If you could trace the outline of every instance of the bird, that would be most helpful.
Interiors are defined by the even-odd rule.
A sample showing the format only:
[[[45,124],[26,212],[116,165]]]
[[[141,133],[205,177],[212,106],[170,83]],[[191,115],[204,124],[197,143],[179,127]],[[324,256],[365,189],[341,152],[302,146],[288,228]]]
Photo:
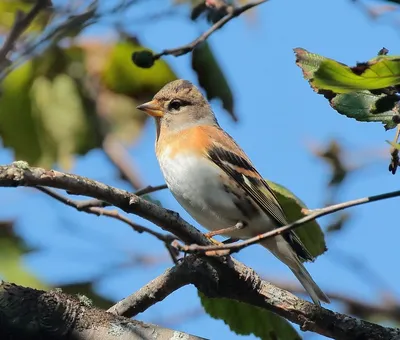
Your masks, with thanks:
[[[156,141],[155,146],[156,156],[167,185],[172,194],[181,206],[202,226],[211,232],[205,234],[208,238],[217,235],[227,236],[233,239],[247,239],[272,230],[288,223],[285,213],[271,188],[255,168],[249,158],[230,135],[221,128],[208,101],[197,87],[187,80],[180,79],[167,83],[150,101],[136,107],[156,119]],[[321,305],[321,301],[329,303],[329,299],[318,286],[301,262],[311,261],[315,259],[302,243],[294,230],[262,241],[260,245],[266,248],[277,258],[289,267],[316,305]]]

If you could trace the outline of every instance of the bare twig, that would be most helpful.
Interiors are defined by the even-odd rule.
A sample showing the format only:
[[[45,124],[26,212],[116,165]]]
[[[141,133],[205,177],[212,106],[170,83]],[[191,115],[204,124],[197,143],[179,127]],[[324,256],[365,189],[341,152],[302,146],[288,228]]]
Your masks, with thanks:
[[[163,185],[153,186],[148,186],[144,188],[140,189],[135,192],[135,195],[140,196],[146,195],[157,191],[163,190],[168,188],[166,184],[161,184]]]
[[[82,207],[82,203],[81,205],[80,202],[72,200],[59,194],[56,191],[40,186],[35,187],[40,191],[50,196],[58,201],[76,209],[87,213],[92,214],[99,216],[107,216],[118,220],[125,223],[131,227],[135,231],[139,233],[143,233],[144,232],[150,234],[158,239],[164,243],[172,258],[175,264],[177,255],[171,248],[171,242],[177,239],[176,237],[170,234],[162,234],[153,230],[149,228],[145,227],[133,222],[125,216],[121,215],[117,210],[107,210],[103,208],[96,206],[90,206]],[[94,203],[96,202],[103,203],[105,202],[98,200],[90,200]]]
[[[387,193],[353,200],[330,206],[312,211],[309,211],[308,215],[296,221],[285,226],[280,227],[273,230],[237,243],[220,245],[203,246],[195,244],[189,245],[182,245],[174,241],[176,247],[180,250],[189,253],[196,253],[200,252],[205,253],[211,251],[228,250],[232,253],[237,252],[242,249],[266,239],[271,238],[298,227],[317,218],[351,207],[386,199],[400,196],[400,190]],[[226,255],[225,251],[223,254]]]
[[[17,41],[24,31],[29,27],[31,23],[35,18],[43,9],[47,8],[50,4],[48,0],[37,0],[31,9],[27,14],[21,11],[17,11],[14,23],[0,51],[0,70],[4,67],[1,65],[6,65],[8,60],[7,58],[9,53],[13,50],[15,46]]]
[[[173,267],[168,269],[162,274],[141,288],[138,291],[127,297],[108,309],[108,312],[118,315],[128,317],[130,318],[146,310],[156,303],[161,301],[175,291],[182,287],[191,283],[190,272],[187,270],[186,261]]]
[[[170,49],[166,49],[159,53],[154,55],[152,59],[156,60],[166,55],[172,55],[176,57],[186,54],[190,52],[203,42],[211,35],[216,31],[221,28],[231,20],[236,17],[240,15],[244,12],[252,8],[262,4],[269,0],[259,0],[252,3],[247,4],[237,8],[233,8],[229,13],[218,21],[205,32],[193,41],[190,43],[176,48]]]
[[[187,262],[191,280],[206,296],[233,299],[271,311],[301,326],[301,330],[308,330],[337,339],[393,339],[400,336],[400,330],[382,326],[354,318],[347,315],[333,312],[300,299],[289,293],[261,279],[254,271],[231,257],[228,262],[222,258],[206,257],[198,257],[193,255],[187,257],[182,261]],[[18,161],[6,166],[0,166],[0,187],[29,186],[27,187],[48,186],[99,199],[107,202],[127,212],[134,213],[177,235],[182,240],[188,243],[211,244],[200,232],[173,212],[167,210],[130,193],[84,177],[40,168],[31,167],[25,162]]]
[[[110,135],[106,135],[104,139],[102,144],[104,152],[120,173],[122,178],[127,181],[135,190],[143,186],[140,179],[138,173],[134,169],[133,162],[130,156],[126,150],[120,142]]]

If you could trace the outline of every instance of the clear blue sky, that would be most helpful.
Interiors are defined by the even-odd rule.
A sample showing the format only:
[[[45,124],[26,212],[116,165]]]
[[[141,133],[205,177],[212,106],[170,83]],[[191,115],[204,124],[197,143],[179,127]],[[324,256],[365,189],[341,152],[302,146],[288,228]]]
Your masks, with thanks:
[[[211,37],[210,42],[234,92],[240,123],[234,124],[216,101],[212,105],[221,124],[241,145],[265,177],[285,185],[298,195],[311,209],[323,205],[325,185],[329,172],[325,165],[310,154],[305,141],[324,143],[334,137],[355,153],[362,162],[369,162],[375,151],[387,148],[386,139],[391,139],[394,132],[386,132],[379,123],[360,123],[337,114],[322,97],[313,92],[297,67],[292,49],[298,46],[348,64],[370,59],[383,47],[389,48],[391,54],[400,54],[398,31],[381,21],[374,22],[349,0],[323,1],[297,1],[282,0],[269,2],[257,8],[257,22],[250,23],[242,18],[233,21]],[[170,265],[168,259],[150,267],[133,266],[132,261],[136,254],[165,255],[163,246],[148,235],[134,233],[124,225],[105,218],[99,218],[76,212],[29,189],[0,189],[0,219],[17,218],[17,229],[30,245],[40,247],[41,251],[26,257],[26,264],[41,278],[56,285],[71,280],[86,280],[101,276],[96,285],[97,291],[114,300],[118,300],[133,292],[165,270]],[[365,279],[347,267],[344,259],[339,255],[343,252],[353,255],[369,266],[388,283],[387,292],[399,298],[400,274],[398,270],[398,218],[393,214],[398,210],[399,198],[351,209],[353,213],[352,221],[344,231],[327,239],[329,251],[307,267],[319,285],[326,291],[342,292],[351,296],[369,301],[380,301],[383,292],[374,283],[373,278]],[[199,309],[196,289],[187,286],[139,316],[141,320],[157,323],[212,339],[253,339],[234,335],[224,323],[202,315],[172,323],[167,322],[172,316]],[[196,37],[206,25],[193,25],[190,21],[174,18],[141,26],[126,26],[133,33],[138,33],[144,42],[156,51],[184,44]],[[400,179],[387,171],[388,157],[378,159],[370,166],[351,178],[339,195],[340,201],[396,190]],[[146,184],[164,183],[153,151],[155,132],[154,123],[149,121],[139,143],[129,150]],[[266,277],[294,280],[291,272],[261,247],[254,246],[239,253],[236,257]],[[114,180],[115,170],[98,149],[78,159],[72,172],[94,178],[116,186],[128,188],[123,182]],[[191,69],[189,55],[180,58],[168,57],[168,61],[180,77],[196,82],[196,77]],[[157,194],[164,207],[176,210],[190,222],[194,223],[167,192]],[[1,150],[0,164],[13,161],[10,150]],[[106,27],[93,27],[89,33],[108,32]],[[327,307],[341,312],[341,305],[334,303]],[[323,339],[317,335],[305,334],[308,338]]]

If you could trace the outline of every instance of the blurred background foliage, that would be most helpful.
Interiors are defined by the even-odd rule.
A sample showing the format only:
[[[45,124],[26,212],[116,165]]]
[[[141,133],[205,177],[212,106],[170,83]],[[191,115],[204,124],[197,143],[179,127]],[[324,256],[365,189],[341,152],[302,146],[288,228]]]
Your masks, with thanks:
[[[128,150],[140,139],[148,116],[135,109],[137,105],[148,100],[165,84],[181,76],[167,59],[160,59],[150,68],[139,68],[130,60],[133,52],[151,49],[143,43],[140,34],[133,35],[124,29],[119,19],[129,11],[148,11],[131,22],[138,28],[134,30],[139,33],[141,25],[162,21],[164,16],[184,16],[200,29],[210,26],[226,14],[223,8],[206,6],[203,0],[179,0],[163,1],[163,6],[143,6],[144,0],[88,1],[53,1],[39,14],[18,41],[16,49],[5,63],[0,60],[0,135],[3,147],[11,151],[14,160],[25,160],[31,165],[49,168],[54,167],[66,171],[73,169],[76,160],[94,151],[99,152],[115,167],[120,185],[134,191],[145,186]],[[233,305],[231,301],[207,301],[206,297],[201,297],[206,312],[216,318],[223,318],[237,334],[251,334],[264,339],[279,337],[297,339],[298,335],[290,325],[274,315],[265,316],[263,311]],[[340,141],[333,139],[324,143],[312,141],[308,145],[310,153],[323,163],[328,174],[324,193],[326,205],[337,203],[339,190],[348,183],[355,174],[375,159],[381,159],[386,151],[381,149],[357,162],[351,150],[345,148]],[[211,44],[206,42],[194,50],[190,57],[190,66],[208,99],[220,102],[228,119],[240,122],[235,103],[240,94],[233,91]],[[15,232],[15,220],[0,221],[0,278],[37,289],[51,289],[53,283],[39,280],[23,261],[25,255],[42,251],[28,245],[21,233]],[[56,284],[66,292],[87,295],[98,307],[107,308],[113,304],[113,299],[95,288],[103,276],[131,266],[145,268],[160,264],[171,265],[167,254],[156,256],[127,251],[125,259],[119,268],[105,268],[87,279],[72,277]],[[0,5],[0,42],[4,42],[13,26],[17,11],[28,12],[35,4],[35,0],[1,0]],[[383,1],[378,4],[353,1],[366,15],[376,18],[399,10],[397,1]],[[345,211],[329,218],[324,230],[328,238],[343,231],[352,219],[351,212]],[[293,219],[299,218],[302,202],[285,188],[272,183],[281,201],[292,207]],[[318,223],[310,224],[312,234],[303,231],[303,240],[315,246],[315,256],[325,251],[325,243]],[[348,312],[378,322],[390,319],[400,322],[393,314],[380,320],[375,311],[349,304]],[[85,29],[96,24],[107,24],[113,28],[113,36],[85,35]],[[257,9],[243,14],[248,25],[253,25],[259,18]],[[75,227],[72,218],[60,217],[60,222],[72,233]],[[177,317],[180,321],[202,314],[200,310]],[[253,323],[257,318],[272,319],[262,327]],[[244,52],[243,66],[251,62],[252,54]],[[234,318],[239,309],[249,318],[238,320]],[[239,6],[251,1],[226,1],[231,5]],[[345,262],[354,263],[344,253]],[[173,47],[166,39],[165,48]]]

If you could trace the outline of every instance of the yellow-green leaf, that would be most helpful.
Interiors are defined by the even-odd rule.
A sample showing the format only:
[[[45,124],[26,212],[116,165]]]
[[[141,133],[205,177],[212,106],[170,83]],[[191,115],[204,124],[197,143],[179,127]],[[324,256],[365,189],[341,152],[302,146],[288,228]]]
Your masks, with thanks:
[[[95,102],[84,94],[83,88],[85,81],[83,70],[83,55],[79,49],[73,48],[63,49],[55,47],[31,61],[26,62],[8,75],[2,85],[3,94],[0,98],[0,135],[5,146],[12,148],[17,159],[22,159],[33,165],[51,167],[56,162],[60,161],[63,167],[70,165],[74,154],[82,154],[94,147],[100,145],[97,135],[97,126],[93,117]]]
[[[34,5],[35,1],[27,0],[0,0],[0,34],[6,32],[11,29],[15,21],[16,11],[22,11],[25,13],[29,12]],[[25,31],[25,33],[33,32],[42,30],[46,26],[49,21],[51,17],[52,11],[51,2],[52,1],[48,0],[48,7],[40,12],[35,18],[29,27]]]
[[[331,107],[341,114],[359,121],[372,122],[382,122],[387,130],[394,128],[397,124],[399,113],[399,102],[400,98],[395,88],[389,86],[400,84],[400,58],[395,56],[388,56],[382,55],[372,59],[366,63],[361,63],[353,68],[316,54],[312,53],[300,48],[294,49],[296,56],[296,63],[302,69],[304,77],[311,85],[316,92],[323,95],[330,103]]]
[[[55,157],[60,166],[67,169],[71,167],[74,155],[86,142],[85,138],[87,137],[90,129],[87,122],[81,97],[74,80],[69,76],[65,74],[59,74],[52,81],[44,77],[37,77],[33,82],[31,91],[33,108],[36,119],[41,122],[44,132],[48,138],[48,143],[54,147]]]
[[[241,335],[253,335],[264,340],[297,340],[302,339],[293,327],[288,321],[269,311],[254,306],[230,299],[220,298],[209,298],[199,292],[199,296],[204,310],[213,318],[223,320],[234,333]]]
[[[16,159],[22,159],[33,165],[40,165],[43,150],[39,140],[38,127],[37,122],[32,115],[31,104],[29,95],[29,91],[34,74],[32,62],[27,62],[15,70],[7,76],[2,85],[2,94],[0,97],[0,135],[5,147],[11,147],[14,151]]]
[[[309,80],[311,85],[318,90],[329,90],[338,93],[345,93],[363,90],[372,90],[379,89],[400,84],[400,57],[382,55],[371,60],[366,63],[359,63],[356,67],[351,68],[334,60],[317,55],[300,48],[295,49],[298,66],[302,68],[305,78]]]
[[[114,92],[131,96],[135,98],[153,96],[162,87],[167,83],[176,79],[176,76],[167,63],[161,60],[156,63],[150,68],[141,68],[133,64],[131,60],[132,53],[142,51],[146,49],[133,41],[123,41],[117,43],[112,47],[110,53],[105,57],[107,58],[102,73],[102,79],[107,88]]]
[[[324,235],[317,221],[315,220],[307,223],[295,229],[295,232],[299,237],[304,245],[313,256],[316,257],[320,255],[326,251],[326,247]],[[268,184],[274,192],[286,215],[289,222],[293,222],[305,216],[301,209],[308,207],[295,195],[293,193],[283,186],[273,182],[267,181]]]

